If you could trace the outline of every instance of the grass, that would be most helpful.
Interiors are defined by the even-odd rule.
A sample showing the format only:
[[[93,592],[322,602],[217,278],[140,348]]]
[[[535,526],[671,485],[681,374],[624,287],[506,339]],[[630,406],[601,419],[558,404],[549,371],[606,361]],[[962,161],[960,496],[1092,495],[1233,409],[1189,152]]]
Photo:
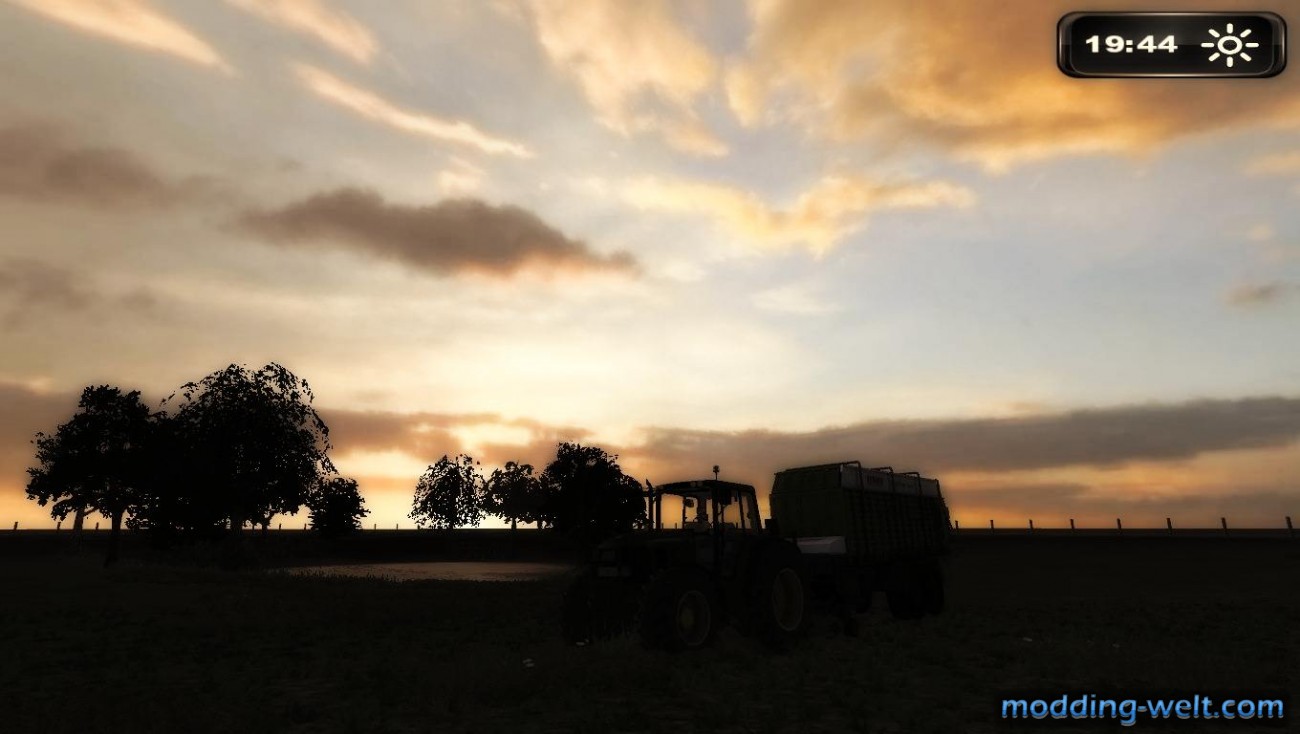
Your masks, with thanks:
[[[728,631],[709,654],[675,656],[643,651],[630,639],[578,649],[561,645],[556,630],[561,582],[406,582],[212,570],[130,563],[105,572],[91,556],[0,559],[0,726],[5,732],[454,732],[784,731],[947,732],[994,731],[1006,727],[991,716],[1003,691],[1168,690],[1214,692],[1236,689],[1293,690],[1297,681],[1300,542],[1206,541],[990,541],[961,541],[950,564],[950,604],[946,614],[911,624],[890,620],[877,603],[856,640],[837,635],[835,622],[819,617],[803,644],[790,654],[774,655]]]

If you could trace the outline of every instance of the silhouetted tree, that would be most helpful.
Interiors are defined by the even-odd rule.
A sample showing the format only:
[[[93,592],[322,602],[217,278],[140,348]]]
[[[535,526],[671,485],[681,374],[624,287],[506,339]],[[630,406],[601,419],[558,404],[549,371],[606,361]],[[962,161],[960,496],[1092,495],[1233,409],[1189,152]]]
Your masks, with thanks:
[[[148,468],[139,507],[127,521],[128,527],[146,532],[157,546],[168,546],[179,538],[215,539],[225,532],[226,518],[226,503],[219,493],[207,491],[202,482],[197,481],[186,441],[178,421],[165,413],[156,413],[150,427],[151,438],[147,441],[144,462]]]
[[[515,530],[518,522],[537,522],[543,499],[540,480],[534,473],[534,467],[529,464],[520,464],[512,461],[506,463],[504,467],[494,470],[485,483],[482,498],[482,504],[485,511],[510,522],[511,529]]]
[[[338,537],[359,529],[361,519],[369,514],[355,480],[343,477],[333,477],[322,482],[309,495],[306,501],[310,514],[312,528],[325,537]]]
[[[462,454],[453,459],[444,455],[438,462],[428,467],[417,483],[410,517],[422,528],[426,523],[435,528],[451,528],[467,526],[477,527],[484,515],[481,492],[483,481],[476,462],[469,456]]]
[[[233,364],[179,390],[180,400],[171,420],[184,460],[184,468],[190,483],[185,503],[192,511],[218,513],[229,520],[232,533],[239,534],[246,520],[265,522],[276,513],[295,514],[305,502],[310,491],[336,470],[328,457],[328,428],[312,406],[314,396],[307,382],[274,362],[256,370]]]
[[[139,506],[146,480],[145,450],[149,437],[151,413],[142,402],[138,391],[123,393],[118,387],[105,386],[84,388],[80,398],[77,412],[51,435],[39,433],[35,437],[37,467],[28,469],[27,496],[44,506],[52,502],[51,515],[61,521],[74,512],[77,516],[75,529],[80,530],[82,518],[91,510],[110,517],[111,527],[105,567],[117,561],[123,517]]]
[[[558,445],[556,457],[541,474],[540,481],[545,499],[539,518],[561,532],[569,533],[583,541],[591,543],[645,525],[645,503],[640,484],[633,478],[623,473],[617,461],[618,457],[600,448],[565,442]]]

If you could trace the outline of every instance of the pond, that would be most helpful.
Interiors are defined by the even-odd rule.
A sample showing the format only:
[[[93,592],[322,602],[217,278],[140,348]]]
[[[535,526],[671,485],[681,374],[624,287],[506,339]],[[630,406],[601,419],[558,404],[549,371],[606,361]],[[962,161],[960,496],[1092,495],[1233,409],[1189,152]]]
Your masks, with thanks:
[[[322,565],[287,568],[287,572],[298,575],[332,575],[365,577],[369,576],[380,577],[395,581],[431,580],[510,581],[529,581],[560,575],[573,568],[569,564],[529,562],[490,562],[476,561],[448,562],[411,562]]]

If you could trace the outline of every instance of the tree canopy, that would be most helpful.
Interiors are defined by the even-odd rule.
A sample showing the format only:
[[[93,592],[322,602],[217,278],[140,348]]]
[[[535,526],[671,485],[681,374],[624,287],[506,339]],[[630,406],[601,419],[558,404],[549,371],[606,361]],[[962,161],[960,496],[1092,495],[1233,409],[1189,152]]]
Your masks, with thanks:
[[[422,529],[426,524],[434,528],[477,527],[485,515],[482,500],[482,490],[483,480],[477,464],[471,456],[460,454],[453,459],[445,455],[427,469],[417,482],[412,509],[409,515]]]
[[[360,519],[369,514],[354,479],[337,476],[323,481],[309,494],[306,503],[309,509],[312,528],[325,537],[338,537],[360,529]]]
[[[510,522],[513,530],[519,522],[538,522],[543,502],[540,479],[534,474],[534,468],[531,464],[509,461],[501,468],[495,469],[485,483],[482,495],[482,504],[485,511]]]
[[[598,447],[565,442],[558,445],[556,458],[546,467],[540,478],[544,502],[538,517],[560,531],[570,533],[583,540],[592,542],[642,526],[646,523],[645,501],[640,484],[621,470],[617,457]]]
[[[329,457],[328,428],[312,406],[313,394],[307,382],[280,365],[272,363],[256,370],[233,364],[198,381],[186,384],[163,404],[177,403],[170,422],[183,463],[184,480],[190,487],[188,507],[199,512],[214,512],[229,520],[232,531],[239,532],[245,521],[268,523],[271,516],[278,513],[295,514],[322,480],[335,473]]]
[[[78,411],[52,434],[38,433],[35,438],[37,467],[28,469],[27,496],[42,506],[50,505],[52,517],[62,520],[75,512],[78,530],[85,513],[98,512],[111,519],[111,534],[106,565],[116,560],[121,524],[124,516],[139,509],[148,480],[148,464],[143,459],[151,437],[151,412],[141,401],[139,391],[123,392],[120,388],[102,385],[85,388],[80,396]]]

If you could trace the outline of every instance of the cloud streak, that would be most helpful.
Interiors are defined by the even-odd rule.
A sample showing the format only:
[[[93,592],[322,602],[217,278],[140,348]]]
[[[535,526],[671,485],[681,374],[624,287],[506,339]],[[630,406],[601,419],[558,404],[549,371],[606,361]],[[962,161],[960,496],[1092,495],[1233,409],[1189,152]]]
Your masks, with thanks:
[[[231,5],[257,16],[266,21],[297,32],[309,35],[333,49],[359,63],[370,64],[378,49],[378,45],[372,33],[365,25],[343,12],[330,9],[317,0],[227,0]]]
[[[663,0],[576,3],[559,0],[542,0],[525,4],[534,17],[539,42],[553,64],[576,80],[601,124],[625,136],[642,133],[657,134],[676,150],[706,156],[722,156],[728,152],[728,145],[707,128],[694,110],[695,103],[715,84],[719,69],[713,55],[686,30]]]
[[[0,195],[45,202],[58,201],[96,207],[140,206],[161,207],[220,195],[222,187],[218,180],[202,177],[193,177],[182,180],[168,180],[134,153],[120,148],[69,145],[56,130],[48,126],[26,125],[0,129]]]
[[[238,222],[243,228],[273,242],[310,247],[330,244],[409,265],[437,275],[466,272],[505,276],[532,269],[635,273],[636,263],[629,253],[601,254],[559,232],[531,212],[515,206],[496,206],[472,199],[449,199],[432,205],[416,206],[389,203],[373,191],[345,188],[316,195],[278,209],[248,212]]]
[[[1238,284],[1229,290],[1225,295],[1226,302],[1231,306],[1244,308],[1259,307],[1275,304],[1300,292],[1300,284],[1277,280],[1267,282]]]
[[[170,55],[192,63],[228,72],[233,70],[210,44],[182,25],[156,10],[145,0],[7,0],[14,4],[81,31],[108,38],[121,43]]]
[[[155,306],[155,297],[144,289],[115,294],[102,291],[85,277],[69,269],[30,259],[10,259],[0,262],[0,303],[7,301],[7,309],[0,321],[0,327],[7,331],[14,330],[38,314],[59,313],[85,314],[93,311],[97,317],[121,309],[147,311]]]
[[[399,130],[440,141],[468,147],[493,155],[507,155],[524,158],[532,157],[531,151],[523,144],[490,135],[463,121],[449,121],[427,114],[406,110],[369,91],[348,83],[318,68],[302,63],[293,65],[295,72],[301,82],[311,91],[320,97],[363,117]]]
[[[623,189],[623,198],[642,209],[704,216],[710,218],[763,249],[801,247],[817,255],[830,251],[845,237],[863,228],[872,212],[885,209],[930,208],[942,206],[967,207],[974,202],[974,194],[962,186],[944,181],[910,182],[878,182],[863,177],[827,176],[797,198],[788,208],[778,208],[770,205],[754,194],[733,186],[704,182],[647,178],[630,182]]]
[[[874,422],[802,433],[761,430],[726,432],[652,429],[635,453],[659,463],[682,463],[693,457],[715,457],[732,465],[772,467],[856,458],[868,461],[887,461],[899,469],[917,468],[930,472],[963,471],[1017,471],[1078,466],[1116,466],[1127,462],[1183,460],[1208,452],[1284,447],[1300,439],[1300,398],[1266,397],[1118,407],[1004,418],[956,420]]]

